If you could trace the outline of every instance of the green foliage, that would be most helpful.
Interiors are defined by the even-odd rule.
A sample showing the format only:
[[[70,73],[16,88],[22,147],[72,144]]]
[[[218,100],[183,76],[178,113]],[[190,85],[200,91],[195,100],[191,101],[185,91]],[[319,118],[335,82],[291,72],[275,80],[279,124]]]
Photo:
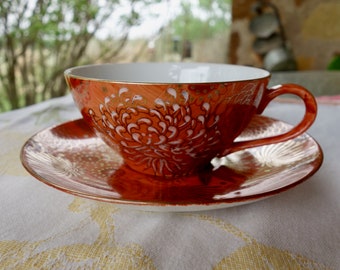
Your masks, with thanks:
[[[231,4],[230,5],[231,0],[199,0],[198,6],[194,6],[191,1],[184,1],[181,3],[182,7],[182,11],[180,15],[172,22],[172,27],[175,35],[183,39],[188,40],[195,40],[199,39],[210,38],[217,34],[222,32],[226,30],[230,25],[230,17],[229,19]]]
[[[63,71],[70,66],[108,59],[112,61],[126,43],[129,29],[141,22],[139,15],[135,10],[136,4],[141,8],[146,8],[150,4],[160,0],[147,0],[141,1],[129,0],[15,0],[0,0],[0,60],[2,64],[0,68],[0,111],[22,107],[53,97],[64,95],[68,91],[64,80]],[[126,4],[130,3],[130,11],[120,15],[121,39],[110,43],[110,47],[101,47],[102,53],[99,54],[98,59],[89,59],[86,53],[90,41],[94,39],[95,35],[115,11],[122,6],[122,3]]]
[[[32,104],[46,99],[63,95],[68,92],[63,75],[64,70],[72,66],[89,63],[115,61],[118,54],[127,43],[129,31],[132,27],[142,23],[149,6],[162,0],[6,0],[0,0],[0,59],[1,63],[0,70],[0,111],[14,109]],[[229,27],[230,0],[199,0],[198,5],[195,9],[189,0],[182,0],[182,13],[172,22],[173,36],[177,36],[183,40],[192,40],[211,37]],[[105,41],[97,40],[96,35],[113,14],[119,16],[112,28],[112,32]],[[90,42],[94,40],[99,43],[98,50],[91,59],[87,52]],[[158,16],[157,10],[150,10],[149,15]],[[113,32],[120,33],[119,38],[113,36]],[[114,12],[121,11],[123,6],[127,12]]]

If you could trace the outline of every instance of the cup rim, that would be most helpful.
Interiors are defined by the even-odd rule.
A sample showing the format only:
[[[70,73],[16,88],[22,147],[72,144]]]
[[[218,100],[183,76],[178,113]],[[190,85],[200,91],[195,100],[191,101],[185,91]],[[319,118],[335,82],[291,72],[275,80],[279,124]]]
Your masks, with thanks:
[[[160,85],[175,84],[179,85],[188,84],[216,84],[253,81],[265,79],[271,77],[271,73],[264,69],[256,67],[241,65],[230,64],[195,62],[135,62],[131,63],[107,63],[82,65],[71,67],[64,71],[64,76],[68,78],[111,83],[135,84],[150,85]],[[235,72],[234,74],[222,78],[223,74],[219,79],[213,75],[211,79],[207,79],[199,81],[194,79],[186,79],[182,80],[176,79],[144,79],[142,74],[139,75],[141,79],[136,79],[136,76],[126,75],[131,77],[128,79],[123,76],[119,76],[115,78],[109,78],[107,74],[101,75],[91,75],[94,70],[109,68],[114,69],[123,68],[122,72],[127,71],[132,72],[137,69],[140,73],[151,68],[155,72],[159,72],[159,69],[168,69],[172,68],[174,69],[178,68],[182,70],[187,70],[195,68],[197,72],[200,68],[204,74],[204,68],[211,68],[223,70],[226,72],[227,70]],[[235,73],[238,68],[238,72],[247,72],[248,76],[245,76],[244,73],[240,74]],[[156,76],[150,71],[146,77],[151,76]]]

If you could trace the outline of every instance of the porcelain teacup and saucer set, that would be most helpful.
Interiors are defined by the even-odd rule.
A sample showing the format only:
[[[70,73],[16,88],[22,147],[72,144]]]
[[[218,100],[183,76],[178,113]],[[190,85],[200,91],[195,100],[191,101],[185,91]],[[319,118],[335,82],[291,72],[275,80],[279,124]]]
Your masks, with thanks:
[[[65,77],[75,103],[83,117],[40,131],[29,139],[22,148],[21,157],[24,166],[34,176],[41,181],[58,189],[75,195],[144,210],[167,211],[192,211],[214,209],[234,206],[266,198],[288,189],[304,181],[316,172],[322,164],[323,156],[320,146],[306,131],[313,123],[317,114],[317,104],[312,94],[303,87],[293,84],[285,84],[268,88],[270,73],[261,69],[236,65],[197,63],[130,63],[126,64],[103,64],[73,67],[65,71]],[[301,122],[294,126],[261,114],[271,100],[283,94],[293,94],[303,100],[305,112]]]

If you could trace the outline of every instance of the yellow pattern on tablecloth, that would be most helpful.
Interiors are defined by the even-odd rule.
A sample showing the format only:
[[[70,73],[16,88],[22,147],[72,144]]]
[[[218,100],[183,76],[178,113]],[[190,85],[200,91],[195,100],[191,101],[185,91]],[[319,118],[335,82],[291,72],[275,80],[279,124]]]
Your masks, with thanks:
[[[72,244],[49,249],[41,250],[41,245],[54,239],[49,239],[33,242],[23,241],[0,241],[0,266],[4,269],[74,269],[134,269],[155,269],[152,261],[145,253],[142,247],[133,243],[122,247],[117,245],[114,239],[114,221],[111,215],[118,209],[103,203],[93,203],[76,197],[68,209],[74,212],[89,210],[92,220],[97,223],[100,228],[99,237],[91,244]]]
[[[270,269],[285,269],[314,270],[326,270],[328,268],[305,257],[291,252],[262,244],[236,227],[220,219],[215,219],[206,215],[200,215],[199,218],[213,224],[227,232],[232,234],[238,238],[243,240],[246,245],[240,248],[231,254],[222,259],[214,268],[215,270],[232,269],[259,269],[263,270]]]
[[[152,260],[145,252],[142,246],[134,243],[129,243],[123,246],[119,246],[115,240],[115,221],[113,215],[120,212],[119,208],[100,202],[95,202],[76,197],[69,206],[69,210],[76,213],[87,211],[91,218],[99,227],[99,234],[96,240],[91,244],[84,244],[80,243],[68,245],[42,250],[42,245],[47,242],[54,239],[47,239],[40,241],[33,242],[23,241],[0,241],[0,265],[6,269],[63,269],[67,268],[96,269],[156,269]],[[196,214],[177,214],[183,215],[189,218],[195,218],[214,225],[217,229],[232,235],[245,244],[232,253],[225,256],[221,261],[217,262],[213,269],[217,270],[228,269],[294,269],[309,270],[313,269],[324,270],[329,269],[301,255],[260,243],[257,240],[233,225],[221,219],[215,218],[208,215]]]

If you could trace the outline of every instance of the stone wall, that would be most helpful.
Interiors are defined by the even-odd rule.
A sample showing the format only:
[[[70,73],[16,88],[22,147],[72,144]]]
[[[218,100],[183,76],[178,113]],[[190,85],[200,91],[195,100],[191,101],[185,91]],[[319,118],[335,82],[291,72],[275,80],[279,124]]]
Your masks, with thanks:
[[[278,8],[288,44],[291,48],[294,54],[297,64],[299,70],[308,70],[325,69],[336,53],[340,53],[340,1],[338,0],[272,0],[271,2]],[[230,41],[228,58],[228,62],[236,64],[248,65],[262,67],[263,65],[263,59],[253,51],[254,34],[249,29],[249,24],[254,15],[252,7],[256,0],[233,0],[232,15],[233,21],[230,36]]]

